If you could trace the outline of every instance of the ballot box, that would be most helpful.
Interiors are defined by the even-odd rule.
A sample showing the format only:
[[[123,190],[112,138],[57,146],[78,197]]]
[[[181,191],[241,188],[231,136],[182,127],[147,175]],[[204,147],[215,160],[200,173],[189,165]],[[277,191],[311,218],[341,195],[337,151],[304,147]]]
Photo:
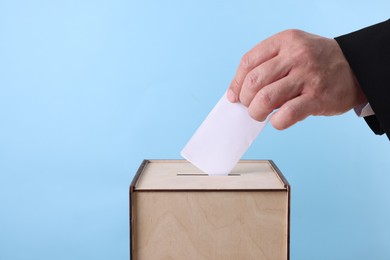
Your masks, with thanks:
[[[241,160],[228,176],[209,176],[203,173],[190,163],[184,160],[144,160],[130,185],[130,259],[139,260],[173,259],[184,260],[218,259],[225,260],[251,259],[262,260],[284,260],[289,259],[290,200],[290,187],[287,181],[272,161],[266,160]]]

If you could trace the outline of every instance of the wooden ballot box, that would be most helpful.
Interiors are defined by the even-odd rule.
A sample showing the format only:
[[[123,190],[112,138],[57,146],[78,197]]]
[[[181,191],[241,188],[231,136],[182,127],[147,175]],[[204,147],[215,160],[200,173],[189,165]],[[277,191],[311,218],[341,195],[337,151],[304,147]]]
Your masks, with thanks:
[[[241,160],[229,176],[209,176],[200,172],[196,167],[184,160],[144,160],[136,174],[130,187],[130,251],[131,259],[138,260],[155,260],[159,259],[198,260],[204,259],[237,260],[251,259],[284,260],[289,259],[289,244],[290,186],[273,162],[266,160]]]

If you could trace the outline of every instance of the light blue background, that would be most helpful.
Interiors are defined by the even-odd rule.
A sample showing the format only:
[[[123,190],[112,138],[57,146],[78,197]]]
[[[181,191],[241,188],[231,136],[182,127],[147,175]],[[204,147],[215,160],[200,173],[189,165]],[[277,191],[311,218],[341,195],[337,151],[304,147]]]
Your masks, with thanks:
[[[334,37],[389,18],[390,2],[386,0],[376,1],[337,0],[255,1],[82,1],[70,0],[54,1],[0,0],[0,259],[129,259],[128,186],[143,158],[179,158],[181,149],[226,89],[233,76],[241,56],[259,41],[281,30],[298,28],[329,37]],[[336,117],[312,117],[281,133],[269,125],[246,154],[245,158],[274,160],[292,185],[291,242],[291,260],[312,259],[390,259],[390,144],[387,138],[375,136],[362,119],[350,112]]]

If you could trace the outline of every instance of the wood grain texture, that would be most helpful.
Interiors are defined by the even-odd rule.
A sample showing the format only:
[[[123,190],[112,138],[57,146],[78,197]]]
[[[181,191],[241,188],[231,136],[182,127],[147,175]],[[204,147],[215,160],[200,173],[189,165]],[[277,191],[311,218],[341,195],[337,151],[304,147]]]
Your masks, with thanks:
[[[214,192],[171,192],[167,191],[151,192],[134,192],[132,201],[133,213],[132,238],[133,244],[132,259],[142,260],[169,259],[220,260],[254,259],[263,260],[288,260],[288,196],[286,191]]]

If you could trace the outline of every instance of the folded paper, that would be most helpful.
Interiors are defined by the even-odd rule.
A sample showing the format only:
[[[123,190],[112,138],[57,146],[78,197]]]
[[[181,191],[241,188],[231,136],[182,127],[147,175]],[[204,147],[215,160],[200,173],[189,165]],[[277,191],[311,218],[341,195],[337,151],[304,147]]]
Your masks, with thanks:
[[[228,101],[225,93],[200,126],[181,152],[182,156],[198,168],[209,175],[226,175],[230,173],[233,168],[241,158],[265,126],[268,120],[261,122],[255,120],[249,116],[248,109],[240,103],[232,103]]]

